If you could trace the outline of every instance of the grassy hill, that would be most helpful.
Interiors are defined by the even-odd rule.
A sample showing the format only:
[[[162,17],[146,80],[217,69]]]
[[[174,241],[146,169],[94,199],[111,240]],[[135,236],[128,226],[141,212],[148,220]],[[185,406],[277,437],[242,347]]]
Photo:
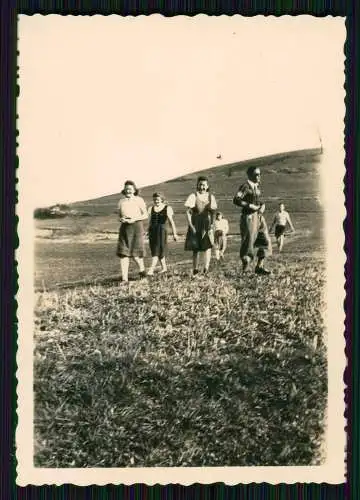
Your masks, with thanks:
[[[319,250],[323,247],[323,210],[319,202],[319,166],[321,158],[320,150],[306,150],[286,153],[211,168],[201,172],[208,176],[211,188],[217,199],[219,208],[229,220],[230,234],[239,237],[239,209],[233,205],[232,198],[239,185],[246,179],[246,169],[251,165],[259,165],[262,169],[262,190],[266,205],[265,216],[269,224],[280,201],[283,201],[290,212],[298,234],[307,234],[306,243],[297,242],[296,247],[299,252]],[[36,220],[37,234],[43,237],[36,240],[36,274],[35,279],[37,286],[49,288],[58,283],[76,281],[80,279],[99,280],[118,273],[118,260],[114,258],[115,240],[119,226],[118,218],[115,212],[120,195],[118,193],[91,200],[81,201],[69,205],[69,209],[78,213],[85,212],[90,215],[86,217],[69,216],[59,219]],[[159,184],[145,187],[140,191],[147,204],[151,203],[153,191],[162,191],[174,209],[176,226],[179,234],[184,236],[187,226],[184,205],[185,197],[194,190],[199,171]],[[190,257],[183,249],[183,242],[171,243],[169,262],[177,262]]]
[[[246,169],[251,165],[260,166],[263,171],[263,191],[265,198],[272,200],[281,199],[285,201],[300,198],[310,199],[318,194],[318,171],[316,167],[321,157],[319,149],[310,149],[273,155],[225,165],[221,165],[168,180],[162,183],[148,186],[141,189],[141,194],[147,203],[151,203],[152,192],[161,191],[175,207],[184,202],[184,198],[194,190],[197,178],[200,173],[209,177],[211,189],[217,198],[224,202],[231,200],[235,190],[246,178]],[[116,207],[121,193],[118,193],[86,201],[80,201],[70,205],[95,215],[111,214]],[[315,203],[311,208],[318,207]],[[128,176],[131,178],[131,171]]]
[[[309,224],[309,214],[319,221],[315,222],[316,227],[321,228],[322,209],[319,203],[319,166],[321,159],[320,150],[316,149],[306,150],[284,153],[210,168],[201,172],[209,177],[210,186],[217,199],[220,210],[224,212],[230,223],[230,233],[238,234],[239,209],[233,205],[232,198],[239,185],[246,179],[246,169],[251,165],[256,165],[262,167],[262,188],[263,196],[267,206],[266,217],[270,219],[280,200],[284,202],[291,213],[296,215],[301,227]],[[72,235],[90,233],[116,233],[118,229],[118,220],[115,212],[120,197],[121,185],[118,193],[94,199],[76,202],[69,205],[69,209],[79,213],[86,213],[88,217],[79,217],[69,216],[64,218],[51,220],[36,220],[36,226],[38,230],[53,230],[56,236],[68,234]],[[141,195],[149,205],[152,201],[152,194],[156,191],[162,191],[175,211],[175,220],[180,235],[186,231],[186,219],[184,211],[184,202],[188,194],[194,191],[197,177],[200,172],[195,172],[184,176],[171,179],[166,182],[145,187],[141,189]]]
[[[319,151],[310,150],[287,153],[205,170],[220,207],[230,221],[231,236],[224,263],[211,262],[210,275],[191,278],[191,254],[184,251],[183,241],[169,242],[168,275],[159,275],[140,281],[135,271],[128,286],[119,286],[119,260],[115,255],[118,220],[114,213],[120,194],[72,204],[71,209],[89,212],[90,216],[36,221],[37,228],[49,231],[50,237],[36,239],[36,293],[34,369],[35,415],[35,464],[42,467],[239,466],[318,465],[324,461],[323,434],[327,392],[327,354],[322,316],[325,275],[322,232],[323,211],[319,202]],[[273,275],[266,277],[239,273],[239,211],[232,203],[233,194],[246,177],[244,170],[251,164],[261,165],[268,222],[280,199],[289,207],[297,233],[286,238],[284,253],[275,253],[267,262]],[[185,198],[195,187],[198,172],[160,184],[143,188],[141,193],[149,204],[154,190],[162,190],[174,208],[179,233],[185,233],[186,223],[183,205]],[[103,239],[90,238],[102,233]]]

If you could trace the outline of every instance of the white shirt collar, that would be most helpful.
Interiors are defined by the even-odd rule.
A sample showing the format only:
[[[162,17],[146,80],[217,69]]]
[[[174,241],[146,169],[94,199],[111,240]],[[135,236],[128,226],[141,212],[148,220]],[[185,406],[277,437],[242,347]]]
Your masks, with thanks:
[[[259,187],[258,183],[256,183],[252,181],[249,179],[248,178],[248,182],[250,186],[254,189]]]

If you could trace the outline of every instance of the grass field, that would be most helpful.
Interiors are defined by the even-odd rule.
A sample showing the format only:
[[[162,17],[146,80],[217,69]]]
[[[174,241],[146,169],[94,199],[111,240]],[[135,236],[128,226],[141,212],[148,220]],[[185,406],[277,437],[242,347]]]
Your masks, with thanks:
[[[118,286],[119,263],[115,255],[116,239],[93,240],[86,237],[106,231],[105,236],[117,231],[117,222],[113,212],[118,195],[80,204],[94,215],[79,221],[65,220],[37,221],[37,228],[58,228],[50,237],[36,241],[36,288],[34,373],[35,413],[35,465],[43,467],[198,466],[253,465],[305,465],[321,463],[324,457],[323,437],[327,390],[327,358],[324,326],[322,322],[324,274],[323,214],[318,203],[318,158],[312,153],[303,153],[290,157],[272,158],[263,179],[271,210],[280,197],[289,207],[298,234],[286,238],[285,252],[268,260],[273,276],[265,277],[239,273],[238,213],[228,194],[243,178],[244,164],[233,167],[232,179],[222,167],[213,172],[214,189],[230,222],[232,235],[225,262],[220,265],[213,262],[210,275],[191,278],[191,256],[183,251],[183,242],[170,244],[169,274],[140,281],[134,278],[129,285]],[[190,179],[170,182],[161,187],[180,216],[172,197],[183,198],[195,182]],[[184,233],[185,223],[179,222],[179,232]]]

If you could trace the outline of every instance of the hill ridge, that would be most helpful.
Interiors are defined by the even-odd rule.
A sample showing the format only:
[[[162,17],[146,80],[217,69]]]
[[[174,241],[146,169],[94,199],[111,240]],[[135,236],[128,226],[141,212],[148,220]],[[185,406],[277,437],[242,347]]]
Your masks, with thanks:
[[[208,168],[194,171],[176,177],[172,177],[165,181],[140,187],[141,195],[149,196],[148,191],[154,191],[164,189],[164,187],[170,184],[187,181],[195,179],[199,175],[211,175],[214,173],[225,174],[230,177],[236,172],[242,173],[247,168],[253,164],[264,167],[270,167],[278,162],[282,162],[289,159],[297,159],[302,156],[306,158],[321,156],[322,152],[321,148],[309,148],[298,150],[288,151],[234,162],[216,165]],[[118,192],[109,194],[94,198],[68,203],[70,207],[88,206],[94,204],[106,204],[111,201],[112,205],[114,199],[118,199],[121,195],[120,191]],[[229,176],[229,171],[231,172]]]

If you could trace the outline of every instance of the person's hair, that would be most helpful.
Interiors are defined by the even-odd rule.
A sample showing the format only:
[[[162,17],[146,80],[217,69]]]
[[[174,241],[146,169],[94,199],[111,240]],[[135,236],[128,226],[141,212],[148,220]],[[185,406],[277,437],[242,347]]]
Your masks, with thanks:
[[[246,173],[247,171],[247,176],[249,177],[253,176],[253,175],[255,171],[256,170],[260,168],[256,166],[250,166],[249,168],[248,166]]]
[[[285,209],[285,206],[283,202],[280,202],[279,205],[279,207],[283,206]]]
[[[215,217],[217,218],[219,216],[223,216],[222,212],[218,211],[217,213],[216,211]]]
[[[162,193],[158,192],[154,192],[156,193],[153,193],[152,198],[154,199],[159,197],[160,199],[161,197],[162,202],[165,202],[165,197]]]
[[[136,197],[139,193],[139,191],[134,182],[130,180],[126,180],[124,183],[124,187],[122,191],[121,190],[121,194],[125,194],[125,187],[129,185],[133,186],[134,190],[134,194]]]
[[[199,183],[202,182],[207,182],[207,183],[209,182],[207,177],[205,176],[199,176],[197,179],[196,185],[196,189],[198,189]],[[208,185],[207,192],[209,192],[209,187]]]

